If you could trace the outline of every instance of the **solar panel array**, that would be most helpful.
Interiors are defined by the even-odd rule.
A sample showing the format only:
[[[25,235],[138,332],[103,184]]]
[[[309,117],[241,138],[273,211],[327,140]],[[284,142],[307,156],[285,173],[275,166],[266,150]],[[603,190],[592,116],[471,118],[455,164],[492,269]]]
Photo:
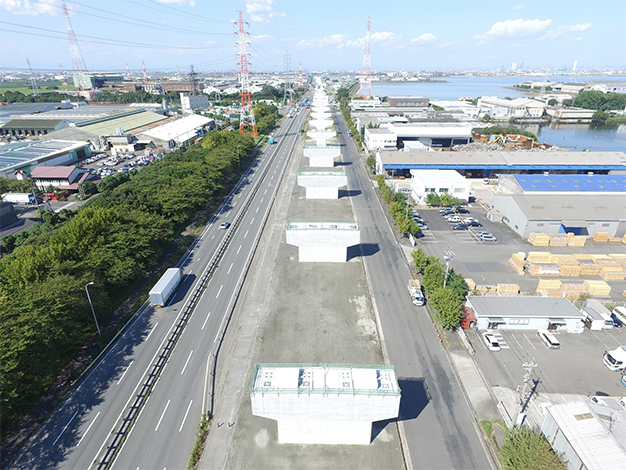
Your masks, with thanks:
[[[534,174],[523,174],[519,175],[513,175],[515,179],[524,191],[593,191],[600,192],[604,191],[609,192],[626,191],[626,175],[590,175],[578,174],[560,175],[552,174],[548,175]]]
[[[49,154],[61,151],[65,149],[71,149],[76,147],[76,143],[72,142],[47,140],[49,141],[21,142],[8,144],[0,147],[0,170],[41,157],[43,157]]]

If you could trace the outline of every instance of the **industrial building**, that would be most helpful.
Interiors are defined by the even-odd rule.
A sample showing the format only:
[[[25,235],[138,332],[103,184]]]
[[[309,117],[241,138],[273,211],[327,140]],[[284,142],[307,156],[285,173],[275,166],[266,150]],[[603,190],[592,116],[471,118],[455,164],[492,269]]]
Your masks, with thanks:
[[[367,445],[371,443],[373,422],[398,418],[401,393],[393,366],[371,365],[257,364],[250,392],[253,415],[271,419],[277,421],[279,443],[349,445]]]
[[[197,109],[201,109],[206,110],[209,106],[209,100],[207,95],[203,94],[196,94],[180,93],[181,105],[182,109],[184,113],[193,113],[193,111]]]
[[[487,177],[494,174],[530,174],[546,172],[564,174],[586,174],[590,172],[604,174],[619,173],[626,172],[626,155],[622,152],[581,152],[559,151],[550,152],[504,151],[495,150],[485,151],[469,151],[431,152],[409,151],[400,152],[383,150],[376,153],[376,171],[389,177],[402,176],[408,177],[411,169],[454,169],[468,177]]]
[[[137,137],[141,140],[153,140],[157,143],[166,143],[170,147],[182,144],[203,134],[206,129],[211,129],[215,128],[215,120],[200,115],[192,114],[176,120],[167,122],[161,125],[156,126],[152,126],[148,129],[137,133]]]
[[[57,140],[43,140],[41,141],[27,141],[12,143],[0,147],[0,177],[8,178],[12,179],[21,178],[23,174],[29,174],[33,168],[39,165],[51,166],[69,164],[87,157],[91,155],[90,147],[89,143]]]
[[[422,205],[426,204],[426,199],[429,193],[433,193],[439,195],[448,194],[459,199],[463,202],[468,202],[471,185],[469,181],[454,170],[411,170],[411,195],[414,201]]]
[[[584,314],[579,310],[568,300],[564,298],[536,297],[496,297],[468,296],[466,303],[476,319],[476,328],[480,330],[493,329],[537,330],[541,329],[554,330],[579,331],[584,320]]]
[[[486,114],[497,119],[507,119],[513,117],[517,119],[525,119],[529,118],[534,119],[540,118],[544,115],[547,105],[543,102],[527,98],[503,99],[493,96],[483,97],[478,99],[478,104],[479,114]]]
[[[569,195],[584,194],[589,196],[621,193],[626,194],[626,174],[598,175],[594,174],[584,175],[535,174],[531,175],[518,174],[516,175],[501,175],[498,179],[496,191],[506,194],[565,194]]]
[[[541,432],[546,438],[555,452],[564,454],[564,459],[567,463],[568,470],[587,470],[626,469],[626,411],[621,403],[617,399],[608,397],[594,397],[595,402],[583,401],[561,404],[547,405],[543,422],[541,426]]]
[[[124,77],[120,74],[116,73],[84,72],[78,72],[73,75],[74,86],[78,90],[86,90],[100,88],[104,85],[105,82],[120,82],[124,81]]]
[[[50,166],[38,165],[31,171],[30,176],[37,187],[41,190],[45,190],[50,185],[58,188],[62,190],[68,190],[73,192],[77,192],[81,183],[88,181],[99,182],[100,178],[84,170],[71,166]]]
[[[592,236],[597,232],[607,232],[610,237],[623,237],[626,232],[626,193],[615,194],[593,196],[561,194],[545,195],[524,194],[514,195],[495,195],[492,204],[492,212],[501,217],[502,221],[523,238],[528,238],[531,233],[572,233],[576,235]]]
[[[55,131],[62,129],[69,126],[68,121],[57,119],[26,119],[19,118],[11,120],[0,127],[0,136],[20,137],[27,138],[44,136]]]

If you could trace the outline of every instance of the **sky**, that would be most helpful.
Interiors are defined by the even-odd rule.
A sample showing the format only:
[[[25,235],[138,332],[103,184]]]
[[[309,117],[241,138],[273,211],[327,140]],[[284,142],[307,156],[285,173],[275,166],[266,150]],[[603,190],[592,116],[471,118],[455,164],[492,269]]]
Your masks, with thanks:
[[[512,62],[537,69],[573,66],[576,60],[578,68],[626,68],[626,0],[326,0],[65,0],[72,26],[88,71],[125,71],[127,62],[131,72],[139,72],[144,60],[147,72],[161,70],[187,72],[192,64],[197,72],[237,70],[239,60],[235,22],[241,10],[247,33],[250,72],[281,71],[288,68],[295,73],[301,61],[303,71],[336,70],[361,70],[363,66],[368,20],[370,24],[371,71],[416,70],[491,70],[509,66]],[[60,0],[0,0],[0,71],[27,70],[27,57],[34,70],[58,71],[60,63],[65,71],[73,70],[66,25]]]

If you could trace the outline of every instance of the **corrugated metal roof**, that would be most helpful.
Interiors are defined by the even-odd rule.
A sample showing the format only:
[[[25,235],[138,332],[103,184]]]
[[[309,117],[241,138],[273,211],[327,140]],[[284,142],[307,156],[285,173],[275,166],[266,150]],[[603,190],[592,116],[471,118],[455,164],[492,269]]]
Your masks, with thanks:
[[[3,126],[4,129],[54,129],[58,125],[64,121],[60,119],[12,119]]]
[[[524,191],[608,191],[612,192],[619,191],[626,191],[626,175],[512,175]]]
[[[149,111],[141,111],[141,112],[116,118],[108,119],[101,122],[81,126],[80,129],[94,135],[114,135],[118,127],[123,129],[125,132],[129,132],[134,129],[142,127],[152,123],[155,123],[166,119],[165,116]]]
[[[578,318],[583,319],[583,313],[579,310],[568,300],[564,298],[532,297],[492,297],[470,296],[467,301],[472,307],[477,317],[502,318],[504,314],[505,317],[524,318],[529,317],[550,318],[554,317],[563,318]]]
[[[0,169],[4,169],[48,156],[56,154],[68,153],[70,151],[85,147],[85,143],[74,142],[55,140],[45,140],[43,141],[24,141],[0,146]]]
[[[608,194],[591,197],[584,195],[552,194],[554,195],[536,195],[530,194],[506,196],[495,195],[493,205],[497,208],[499,198],[509,197],[513,199],[520,209],[529,220],[558,221],[568,220],[601,221],[609,221],[626,220],[626,193],[622,194]]]

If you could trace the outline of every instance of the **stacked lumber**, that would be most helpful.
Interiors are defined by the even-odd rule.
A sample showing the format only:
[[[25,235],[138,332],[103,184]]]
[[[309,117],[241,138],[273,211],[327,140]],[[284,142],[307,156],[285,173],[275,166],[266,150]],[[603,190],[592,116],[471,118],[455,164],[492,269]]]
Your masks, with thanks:
[[[580,276],[594,276],[600,274],[601,267],[597,264],[591,259],[579,259],[579,266],[581,269]]]
[[[622,242],[622,239],[618,237],[609,237],[608,242],[611,243],[618,243]]]
[[[550,261],[559,265],[561,275],[567,277],[578,277],[581,272],[581,268],[578,260],[571,255],[553,255],[550,257]]]
[[[476,283],[470,278],[465,278],[465,281],[468,286],[469,290],[470,293],[474,291],[476,288]]]
[[[488,294],[490,292],[495,292],[495,288],[494,286],[486,285],[476,285],[475,289],[482,295],[484,296]]]
[[[540,279],[536,290],[537,292],[548,291],[552,291],[561,290],[562,282],[557,279]]]
[[[622,243],[626,244],[626,233],[622,239]]]
[[[584,236],[574,236],[570,237],[568,242],[568,246],[572,246],[579,247],[585,246],[586,241],[586,237]]]
[[[525,256],[525,252],[519,252],[517,253],[513,253],[508,261],[511,267],[516,271],[518,275],[524,275]]]
[[[554,246],[563,247],[568,246],[569,240],[569,238],[567,234],[563,233],[554,233],[549,235],[550,240],[549,244],[550,246]]]
[[[626,291],[625,289],[622,293],[622,296],[625,297],[626,297]]]
[[[595,232],[593,239],[594,241],[599,242],[608,242],[609,237],[609,233],[607,232]]]
[[[496,292],[500,294],[518,294],[519,292],[519,284],[514,284],[500,283],[496,285]]]
[[[527,257],[526,260],[528,263],[546,263],[550,262],[551,254],[552,253],[546,252],[529,252]]]
[[[528,271],[531,276],[554,277],[560,276],[560,269],[558,264],[554,263],[530,263],[528,266]]]
[[[555,291],[546,291],[546,293],[542,293],[544,296],[558,298],[563,297],[564,293],[564,291],[562,290],[559,290]]]
[[[606,296],[610,295],[611,288],[605,281],[585,280],[584,282],[590,294],[594,296]]]
[[[564,282],[560,285],[564,293],[564,297],[571,301],[575,301],[583,299],[589,297],[590,293],[585,284],[583,283]]]
[[[549,234],[539,233],[530,233],[529,236],[529,242],[534,246],[541,246],[545,247],[550,245],[550,236]]]
[[[572,254],[573,257],[578,260],[593,260],[593,258],[591,254],[587,254],[577,253],[576,254]]]

